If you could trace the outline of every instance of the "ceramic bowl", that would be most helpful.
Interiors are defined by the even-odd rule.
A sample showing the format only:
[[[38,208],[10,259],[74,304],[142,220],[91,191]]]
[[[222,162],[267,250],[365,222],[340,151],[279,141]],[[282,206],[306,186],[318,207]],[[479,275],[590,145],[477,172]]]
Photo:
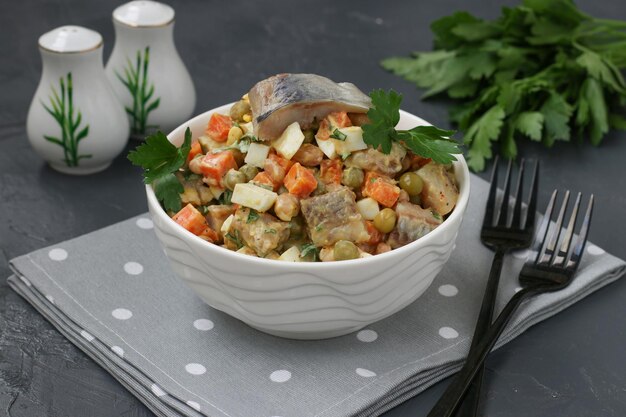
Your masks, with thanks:
[[[146,187],[149,210],[153,219],[157,236],[163,246],[175,274],[209,305],[228,314],[261,331],[277,336],[296,339],[323,339],[347,334],[389,316],[418,299],[430,285],[450,257],[470,194],[469,172],[465,160],[459,155],[454,167],[460,190],[457,206],[442,225],[422,238],[405,246],[383,254],[356,260],[322,263],[296,263],[264,259],[240,254],[202,240],[174,222],[161,207],[151,187]],[[204,113],[183,124],[168,135],[169,141],[178,146],[183,142],[185,128],[190,127],[195,138],[203,132],[212,113],[228,113],[229,104]],[[427,123],[415,115],[402,111],[399,128],[408,128]]]

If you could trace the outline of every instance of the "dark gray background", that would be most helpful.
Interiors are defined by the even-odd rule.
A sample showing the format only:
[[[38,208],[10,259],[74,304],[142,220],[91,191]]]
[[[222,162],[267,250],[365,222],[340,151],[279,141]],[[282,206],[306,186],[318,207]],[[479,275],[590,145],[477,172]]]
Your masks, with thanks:
[[[42,69],[36,39],[43,33],[62,24],[79,24],[99,31],[105,39],[105,57],[109,55],[114,38],[110,14],[119,2],[67,0],[61,1],[0,1],[0,236],[0,416],[152,416],[150,412],[110,376],[65,339],[6,285],[4,278],[10,274],[7,259],[97,229],[147,210],[139,172],[124,157],[129,148],[103,173],[85,177],[70,177],[52,171],[32,152],[25,135],[26,114]],[[403,108],[443,127],[448,126],[445,101],[422,102],[413,86],[383,71],[378,65],[380,58],[431,48],[429,25],[432,20],[462,8],[482,17],[495,17],[503,4],[513,5],[514,1],[454,0],[392,2],[388,1],[228,1],[168,1],[177,11],[176,44],[196,83],[198,98],[196,113],[236,99],[258,80],[279,72],[314,72],[339,81],[352,81],[366,91],[376,88],[393,88],[405,94]],[[490,357],[484,414],[491,416],[599,417],[626,415],[626,279],[603,289],[559,315],[535,327]],[[550,151],[528,142],[519,147],[523,156],[542,158],[541,205],[556,186],[596,194],[597,204],[590,239],[614,254],[626,259],[624,175],[626,152],[626,133],[612,133],[598,149],[588,145],[560,144]],[[390,417],[425,415],[446,386],[446,380],[388,413]],[[582,10],[599,17],[626,19],[626,4],[621,0],[578,0]]]

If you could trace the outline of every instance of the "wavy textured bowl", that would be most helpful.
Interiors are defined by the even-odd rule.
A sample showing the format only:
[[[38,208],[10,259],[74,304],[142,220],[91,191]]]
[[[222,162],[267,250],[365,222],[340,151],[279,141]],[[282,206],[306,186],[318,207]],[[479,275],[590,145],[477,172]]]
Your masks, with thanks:
[[[149,209],[155,225],[155,230],[175,273],[209,305],[230,315],[261,331],[278,336],[299,339],[320,339],[344,335],[393,314],[414,301],[428,288],[451,254],[469,197],[469,172],[465,161],[460,154],[454,168],[460,188],[460,197],[455,209],[442,225],[424,237],[408,245],[383,254],[358,260],[324,263],[295,263],[263,259],[240,254],[206,242],[184,229],[168,217],[159,204],[151,187],[146,187]],[[190,127],[195,137],[202,132],[213,112],[226,113],[231,105],[225,105],[197,116],[174,130],[167,138],[177,146],[182,143],[186,127]],[[399,128],[410,128],[427,122],[418,117],[402,111]]]

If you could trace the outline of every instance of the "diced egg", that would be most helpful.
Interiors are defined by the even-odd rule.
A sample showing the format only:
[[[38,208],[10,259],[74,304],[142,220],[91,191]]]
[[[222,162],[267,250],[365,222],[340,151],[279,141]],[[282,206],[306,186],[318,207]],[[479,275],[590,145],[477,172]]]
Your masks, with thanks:
[[[226,219],[222,225],[220,230],[224,235],[229,232],[231,226],[234,218],[234,216],[232,213],[230,216],[226,218]]]
[[[253,123],[251,122],[247,122],[249,123],[239,123],[239,125],[242,130],[244,134],[253,134]]]
[[[334,145],[337,153],[341,155],[346,155],[356,151],[361,150],[367,149],[367,145],[363,140],[363,132],[360,126],[351,126],[348,127],[337,129],[347,137],[344,141],[333,139]]]
[[[298,122],[292,122],[283,132],[281,136],[272,142],[272,146],[276,149],[277,153],[284,158],[290,160],[303,143],[305,137],[301,130],[300,126]]]
[[[380,210],[379,206],[377,201],[368,197],[361,200],[357,201],[356,206],[362,216],[365,220],[373,220]]]
[[[331,159],[335,158],[337,155],[335,144],[333,139],[330,139],[324,140],[316,138],[317,145],[328,158]]]
[[[207,136],[203,135],[198,138],[198,141],[200,144],[204,153],[206,153],[218,148],[224,147],[224,143],[218,142],[212,139]]]
[[[279,257],[279,261],[280,260],[291,262],[300,262],[300,253],[299,249],[295,246],[293,246],[286,251]]]
[[[231,199],[231,202],[254,209],[260,212],[264,212],[270,209],[274,204],[278,195],[274,192],[250,183],[241,183],[235,185]]]
[[[248,151],[244,160],[246,164],[248,164],[259,168],[263,168],[266,159],[268,155],[270,150],[269,146],[256,143],[254,142],[250,144]]]

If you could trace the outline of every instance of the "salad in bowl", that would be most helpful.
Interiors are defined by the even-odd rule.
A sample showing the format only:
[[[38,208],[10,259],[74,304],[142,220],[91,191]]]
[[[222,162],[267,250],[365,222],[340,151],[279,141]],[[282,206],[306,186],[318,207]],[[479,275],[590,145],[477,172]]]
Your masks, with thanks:
[[[262,331],[279,336],[300,339],[319,339],[347,334],[394,313],[421,296],[450,257],[469,197],[469,171],[456,142],[448,138],[453,132],[439,129],[400,109],[401,95],[379,90],[366,95],[351,83],[337,83],[313,74],[281,74],[259,82],[238,101],[197,115],[167,135],[154,134],[128,156],[134,164],[143,166],[148,203],[158,237],[176,275],[194,290],[206,303]]]

